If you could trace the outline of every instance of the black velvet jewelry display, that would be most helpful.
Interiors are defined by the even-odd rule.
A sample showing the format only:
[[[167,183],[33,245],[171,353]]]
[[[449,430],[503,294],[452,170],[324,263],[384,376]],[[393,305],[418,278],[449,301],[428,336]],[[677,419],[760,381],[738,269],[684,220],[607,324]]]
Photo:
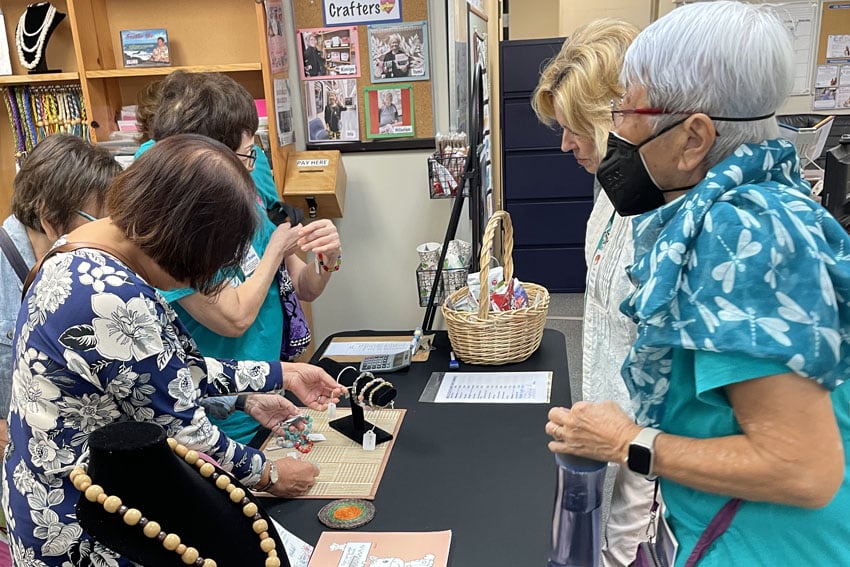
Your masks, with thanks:
[[[376,445],[391,440],[393,435],[369,422],[365,421],[364,408],[357,400],[358,396],[362,394],[364,400],[369,400],[372,391],[374,390],[372,401],[377,408],[383,408],[389,405],[396,397],[398,391],[393,387],[383,386],[377,390],[378,384],[374,384],[367,390],[363,391],[371,380],[361,379],[357,384],[357,390],[352,392],[352,387],[361,372],[351,365],[340,363],[328,358],[321,358],[317,364],[332,376],[338,377],[338,382],[347,388],[351,394],[350,402],[351,410],[351,415],[328,422],[331,427],[359,444],[363,443],[363,435],[367,430],[375,432]]]
[[[62,69],[48,69],[46,58],[47,46],[54,31],[67,15],[57,10],[44,36],[39,60],[34,68],[29,70],[27,74],[58,73]],[[38,30],[43,23],[51,6],[49,2],[29,4],[24,15],[24,31],[31,30]],[[37,52],[29,52],[18,49],[19,57],[23,66],[24,63],[32,64],[37,56]],[[34,36],[24,36],[23,45],[28,48],[35,48],[41,34]]]
[[[243,505],[231,502],[226,491],[220,489],[172,451],[167,443],[164,430],[156,424],[137,422],[121,422],[105,426],[89,434],[90,459],[87,473],[95,484],[101,485],[107,495],[119,497],[126,506],[136,508],[149,520],[158,522],[164,532],[177,534],[185,545],[198,549],[201,557],[214,559],[218,566],[242,567],[263,566],[268,555],[260,549],[260,539],[252,529],[252,520],[242,514]],[[85,530],[104,545],[139,564],[152,567],[186,567],[176,552],[164,550],[161,543],[144,535],[141,526],[127,526],[118,514],[107,513],[101,504],[90,502],[81,494],[76,507],[78,520]],[[290,567],[283,545],[269,517],[258,500],[246,489],[246,496],[259,507],[259,513],[269,524],[268,534],[274,538],[281,566]],[[236,486],[244,488],[240,483],[231,477]],[[221,469],[216,468],[218,473],[225,474]]]

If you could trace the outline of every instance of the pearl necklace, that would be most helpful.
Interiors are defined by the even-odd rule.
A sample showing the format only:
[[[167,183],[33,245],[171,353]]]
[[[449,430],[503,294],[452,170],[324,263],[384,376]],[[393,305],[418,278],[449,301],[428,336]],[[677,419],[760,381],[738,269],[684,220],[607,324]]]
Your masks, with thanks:
[[[46,42],[46,38],[52,26],[57,11],[55,7],[51,4],[40,27],[34,32],[27,32],[25,28],[26,24],[26,10],[20,17],[16,31],[16,45],[20,62],[24,67],[30,70],[34,69],[40,63],[42,56],[42,52]],[[36,43],[33,47],[25,45],[24,36],[33,37],[38,36]],[[27,61],[23,52],[30,53],[35,52],[34,58],[32,62]]]
[[[199,551],[182,543],[178,535],[162,531],[159,523],[144,517],[139,509],[126,507],[118,497],[107,495],[101,486],[94,484],[83,467],[75,467],[70,474],[70,479],[77,490],[83,493],[87,500],[101,504],[106,512],[118,514],[128,526],[141,526],[145,536],[160,542],[165,549],[177,553],[184,564],[199,567],[218,567],[214,559],[200,557]],[[172,438],[168,438],[167,442],[174,453],[198,469],[199,474],[209,479],[220,489],[228,493],[230,499],[233,503],[242,505],[242,513],[252,521],[251,528],[259,537],[261,550],[266,553],[265,567],[280,567],[281,563],[276,550],[276,542],[268,533],[268,522],[258,513],[258,505],[248,499],[245,490],[232,483],[229,476],[217,472],[215,466],[201,458],[197,452],[182,445]]]

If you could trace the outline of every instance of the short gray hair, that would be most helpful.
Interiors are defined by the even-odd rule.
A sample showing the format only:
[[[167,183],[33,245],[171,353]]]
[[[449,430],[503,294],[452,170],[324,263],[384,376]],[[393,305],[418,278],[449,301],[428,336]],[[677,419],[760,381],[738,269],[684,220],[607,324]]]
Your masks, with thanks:
[[[626,52],[621,79],[627,87],[640,86],[645,88],[649,105],[669,110],[701,112],[713,117],[747,118],[772,114],[783,104],[793,84],[793,49],[789,32],[769,7],[730,1],[695,3],[678,8],[656,21],[639,34]],[[779,136],[776,120],[772,117],[761,120],[741,122],[714,121],[719,136],[705,159],[705,165],[709,168],[726,158],[742,143],[757,143]],[[656,118],[655,129],[661,129],[682,119],[682,115],[666,115]]]

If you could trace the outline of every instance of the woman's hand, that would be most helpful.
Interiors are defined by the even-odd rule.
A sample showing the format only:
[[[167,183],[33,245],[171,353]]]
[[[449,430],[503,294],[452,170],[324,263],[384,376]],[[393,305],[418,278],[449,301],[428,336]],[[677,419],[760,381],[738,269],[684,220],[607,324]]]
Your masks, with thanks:
[[[281,260],[298,250],[299,244],[303,229],[300,225],[293,227],[287,222],[279,225],[272,234],[266,249],[266,253],[272,252],[280,255]]]
[[[546,433],[555,439],[548,444],[550,451],[575,455],[602,461],[624,463],[628,453],[628,446],[641,429],[615,402],[608,401],[599,403],[577,402],[571,409],[555,407],[548,412],[549,421],[545,426]]]
[[[319,473],[319,469],[313,463],[293,458],[285,457],[272,462],[271,465],[276,467],[278,471],[279,477],[277,482],[266,491],[270,493],[282,497],[294,497],[303,495],[313,486]]]
[[[336,227],[329,219],[318,219],[301,228],[301,233],[298,243],[302,251],[307,252],[321,253],[325,260],[326,266],[333,266],[337,259],[341,253],[341,244],[339,235]]]
[[[299,409],[291,402],[281,395],[274,393],[258,393],[248,395],[245,402],[245,412],[247,413],[262,425],[280,435],[284,435],[284,430],[279,427],[279,424],[289,418],[299,414]]]
[[[338,403],[341,395],[345,392],[345,388],[334,380],[327,372],[320,367],[304,363],[289,363],[283,362],[282,365],[284,386],[287,391],[291,391],[303,403],[312,409],[322,411],[326,410],[329,403]]]

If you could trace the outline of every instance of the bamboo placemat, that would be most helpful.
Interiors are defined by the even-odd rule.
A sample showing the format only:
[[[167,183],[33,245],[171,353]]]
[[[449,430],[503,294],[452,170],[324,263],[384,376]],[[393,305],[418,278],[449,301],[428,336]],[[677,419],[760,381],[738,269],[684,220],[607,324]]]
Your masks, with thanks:
[[[316,463],[320,469],[320,473],[314,486],[301,498],[318,499],[357,498],[373,500],[375,496],[406,410],[399,409],[365,410],[365,420],[392,434],[394,439],[377,445],[375,451],[364,451],[361,444],[353,441],[330,427],[326,412],[306,409],[302,409],[302,414],[311,416],[313,420],[312,432],[324,434],[326,441],[315,442],[312,450],[304,456],[295,449],[279,447],[277,442],[278,436],[273,433],[261,448],[268,458],[275,459],[284,458],[289,452],[295,452],[305,460]],[[337,419],[350,415],[350,408],[337,408]]]

